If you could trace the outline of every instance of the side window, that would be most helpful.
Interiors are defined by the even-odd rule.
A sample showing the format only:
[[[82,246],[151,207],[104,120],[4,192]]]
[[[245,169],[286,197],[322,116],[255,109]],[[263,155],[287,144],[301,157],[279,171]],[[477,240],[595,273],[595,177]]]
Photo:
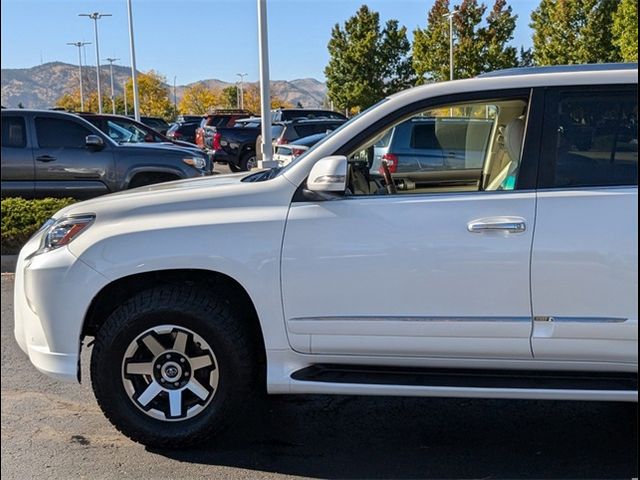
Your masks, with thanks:
[[[64,119],[47,117],[35,118],[36,131],[38,144],[41,148],[85,148],[86,136],[94,133],[74,121]]]
[[[348,156],[351,166],[349,193],[356,195],[457,192],[515,190],[521,159],[528,102],[528,98],[510,98],[464,103],[446,104],[419,112],[392,125],[379,132]]]
[[[636,91],[610,90],[611,91],[581,92],[557,92],[548,99],[547,108],[552,123],[547,125],[548,129],[541,181],[541,188],[562,188],[637,185],[638,163],[638,116]]]
[[[1,122],[1,129],[2,147],[15,148],[22,148],[26,147],[26,131],[24,118],[20,116],[4,116],[3,114]]]

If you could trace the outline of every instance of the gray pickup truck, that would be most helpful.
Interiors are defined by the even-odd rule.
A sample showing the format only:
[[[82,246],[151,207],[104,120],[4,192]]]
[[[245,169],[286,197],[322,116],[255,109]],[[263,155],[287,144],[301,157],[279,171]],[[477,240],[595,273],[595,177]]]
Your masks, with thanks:
[[[1,181],[2,197],[19,196],[26,198],[59,197],[63,196],[84,199],[116,191],[177,179],[205,176],[211,173],[211,163],[206,155],[191,149],[174,146],[161,146],[154,144],[119,144],[87,121],[75,115],[57,111],[16,109],[3,109],[1,113]]]

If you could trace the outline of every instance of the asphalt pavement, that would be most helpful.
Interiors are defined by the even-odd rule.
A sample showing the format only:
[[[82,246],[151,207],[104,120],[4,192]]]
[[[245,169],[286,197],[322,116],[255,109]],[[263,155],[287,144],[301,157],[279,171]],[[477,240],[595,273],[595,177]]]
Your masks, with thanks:
[[[158,478],[225,479],[309,477],[318,478],[637,478],[637,405],[617,403],[393,398],[374,398],[343,396],[276,396],[265,398],[257,392],[250,413],[229,433],[199,448],[173,451],[150,450],[123,437],[104,418],[93,397],[87,370],[90,351],[83,352],[83,385],[58,383],[37,372],[13,340],[12,296],[14,275],[1,275],[1,464],[3,480],[40,478],[71,479],[154,479]]]

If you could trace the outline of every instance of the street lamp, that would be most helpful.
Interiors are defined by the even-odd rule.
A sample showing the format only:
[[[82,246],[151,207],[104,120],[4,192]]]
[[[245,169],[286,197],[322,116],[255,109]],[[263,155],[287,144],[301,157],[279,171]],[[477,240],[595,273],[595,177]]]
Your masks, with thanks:
[[[140,121],[140,109],[138,92],[137,75],[135,55],[133,24],[133,20],[131,0],[127,0],[128,10],[128,18],[130,42],[131,65],[132,73],[133,100],[134,104],[134,117],[136,121]]]
[[[177,77],[178,76],[174,75],[173,82],[173,96],[174,110],[174,114],[177,115],[177,100],[176,85],[176,81]]]
[[[98,103],[98,107],[99,113],[102,113],[102,100],[101,96],[100,75],[100,60],[99,51],[98,28],[98,20],[103,17],[112,16],[112,14],[105,14],[96,12],[89,14],[79,14],[79,16],[87,17],[94,20],[95,41],[96,51],[96,65],[97,85]]]
[[[82,47],[88,44],[91,44],[91,42],[83,42],[77,41],[79,42],[71,42],[66,44],[69,45],[74,46],[78,48],[79,62],[79,74],[80,96],[80,111],[84,111],[83,85],[82,68]]]
[[[240,109],[244,109],[243,95],[243,78],[249,74],[245,73],[237,73],[236,75],[240,77],[239,86],[240,86],[239,91],[239,96],[240,100],[239,103],[239,107]]]
[[[258,20],[259,58],[260,82],[261,110],[261,142],[262,160],[258,162],[260,168],[267,168],[276,167],[277,163],[272,160],[272,140],[271,121],[270,98],[269,70],[267,9],[266,0],[257,0]]]
[[[113,58],[108,58],[104,59],[109,62],[110,66],[110,76],[111,96],[112,108],[112,112],[115,116],[116,111],[115,102],[114,81],[113,76],[113,63],[118,60],[121,60],[118,58]]]
[[[448,17],[449,23],[449,41],[450,73],[450,80],[454,80],[454,56],[453,51],[454,47],[453,38],[453,17],[461,12],[458,10],[454,10],[442,16],[444,17]]]

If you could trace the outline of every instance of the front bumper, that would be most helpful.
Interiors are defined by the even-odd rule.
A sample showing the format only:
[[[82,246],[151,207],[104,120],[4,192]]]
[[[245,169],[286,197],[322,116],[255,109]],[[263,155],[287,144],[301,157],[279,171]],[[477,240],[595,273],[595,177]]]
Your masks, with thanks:
[[[33,257],[31,255],[39,247],[39,238],[33,238],[21,251],[17,262],[14,291],[14,335],[19,346],[28,355],[31,362],[38,370],[47,375],[60,380],[73,381],[79,378],[79,356],[81,331],[86,313],[93,298],[109,281],[76,257],[65,247]]]

